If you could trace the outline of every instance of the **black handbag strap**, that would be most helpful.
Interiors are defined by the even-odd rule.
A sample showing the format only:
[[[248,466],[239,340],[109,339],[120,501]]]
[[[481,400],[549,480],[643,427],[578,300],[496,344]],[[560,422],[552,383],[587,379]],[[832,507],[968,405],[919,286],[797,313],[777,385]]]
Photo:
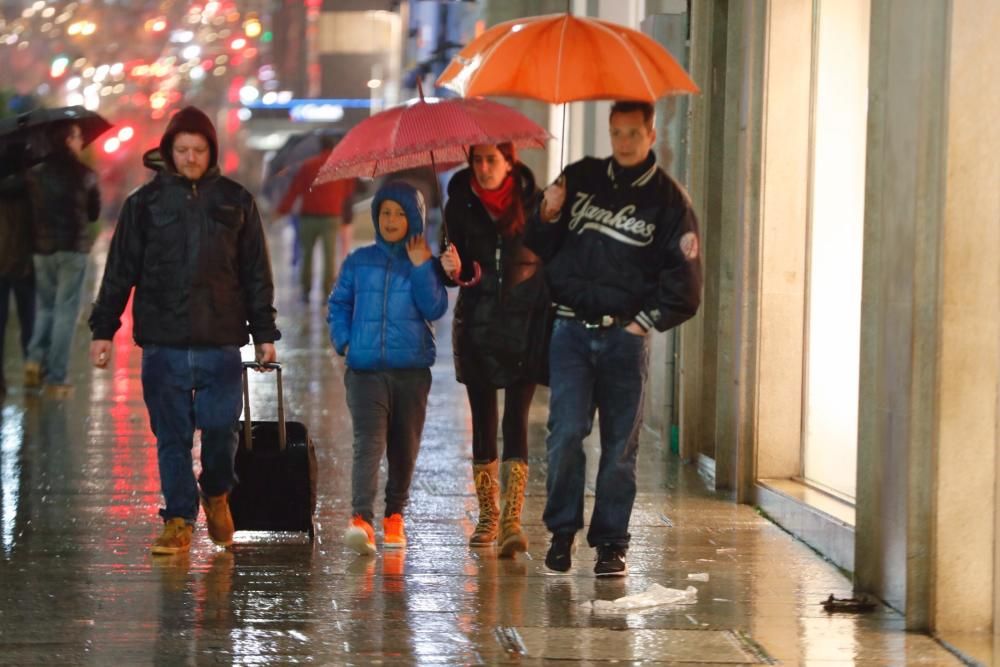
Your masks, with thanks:
[[[242,366],[242,374],[244,409],[244,445],[247,450],[252,450],[252,421],[250,407],[248,369],[260,369],[264,368],[276,371],[278,405],[277,409],[278,417],[278,426],[279,448],[283,452],[286,448],[286,432],[283,396],[282,369],[280,363],[274,362],[263,364],[253,361],[243,361]]]

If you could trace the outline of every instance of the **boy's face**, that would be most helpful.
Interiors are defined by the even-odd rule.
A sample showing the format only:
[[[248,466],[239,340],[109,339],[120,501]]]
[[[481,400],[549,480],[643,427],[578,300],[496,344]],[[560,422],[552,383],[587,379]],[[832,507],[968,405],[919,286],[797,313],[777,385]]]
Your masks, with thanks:
[[[406,237],[408,229],[408,222],[404,210],[401,205],[394,201],[390,200],[385,200],[380,204],[378,224],[380,234],[385,242],[394,243],[402,240]]]

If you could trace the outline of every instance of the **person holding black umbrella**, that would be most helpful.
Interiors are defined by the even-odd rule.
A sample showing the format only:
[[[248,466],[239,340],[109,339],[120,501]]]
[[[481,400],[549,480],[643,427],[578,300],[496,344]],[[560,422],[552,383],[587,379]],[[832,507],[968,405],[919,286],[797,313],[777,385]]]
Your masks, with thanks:
[[[65,399],[73,389],[67,378],[70,350],[78,316],[88,256],[93,240],[87,224],[97,220],[102,206],[96,173],[79,159],[84,146],[84,136],[79,123],[68,121],[52,126],[54,152],[40,164],[30,170],[27,181],[33,214],[33,262],[36,278],[36,301],[33,333],[28,348],[24,382],[26,388],[37,388],[44,383],[46,396]]]
[[[32,223],[31,203],[26,191],[25,172],[16,167],[11,174],[0,178],[0,400],[6,393],[6,382],[3,375],[4,339],[10,306],[9,295],[13,295],[20,327],[20,343],[23,356],[27,360],[27,352],[33,329],[35,291],[31,249],[32,245],[31,233]],[[6,157],[12,162],[16,161],[16,152]]]

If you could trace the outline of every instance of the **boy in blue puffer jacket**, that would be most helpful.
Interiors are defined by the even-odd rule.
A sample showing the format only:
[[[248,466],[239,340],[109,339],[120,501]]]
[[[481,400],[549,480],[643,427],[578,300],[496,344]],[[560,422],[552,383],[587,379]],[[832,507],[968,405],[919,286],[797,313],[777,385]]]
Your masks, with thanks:
[[[371,203],[376,235],[375,244],[355,250],[346,259],[329,300],[328,318],[331,340],[338,355],[346,356],[345,393],[353,423],[352,519],[344,541],[361,554],[375,553],[373,521],[379,466],[384,453],[388,460],[388,477],[385,490],[384,548],[403,548],[406,541],[402,518],[419,447],[431,381],[430,367],[435,359],[435,340],[431,322],[445,315],[448,301],[440,270],[423,235],[425,210],[422,194],[410,185],[391,181],[378,190]]]

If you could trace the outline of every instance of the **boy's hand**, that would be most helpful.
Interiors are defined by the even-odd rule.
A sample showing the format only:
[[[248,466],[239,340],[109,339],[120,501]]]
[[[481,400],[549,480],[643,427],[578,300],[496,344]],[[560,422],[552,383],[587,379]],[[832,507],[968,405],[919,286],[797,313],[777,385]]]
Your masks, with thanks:
[[[453,244],[449,244],[444,252],[440,256],[442,267],[449,278],[455,279],[460,275],[462,264],[457,250]]]
[[[564,204],[566,192],[565,185],[563,177],[561,177],[545,189],[540,211],[541,220],[548,223],[553,222],[560,217],[561,211]]]
[[[419,266],[431,258],[432,254],[424,236],[422,234],[416,235],[409,238],[406,243],[406,251],[410,260],[414,267]]]

